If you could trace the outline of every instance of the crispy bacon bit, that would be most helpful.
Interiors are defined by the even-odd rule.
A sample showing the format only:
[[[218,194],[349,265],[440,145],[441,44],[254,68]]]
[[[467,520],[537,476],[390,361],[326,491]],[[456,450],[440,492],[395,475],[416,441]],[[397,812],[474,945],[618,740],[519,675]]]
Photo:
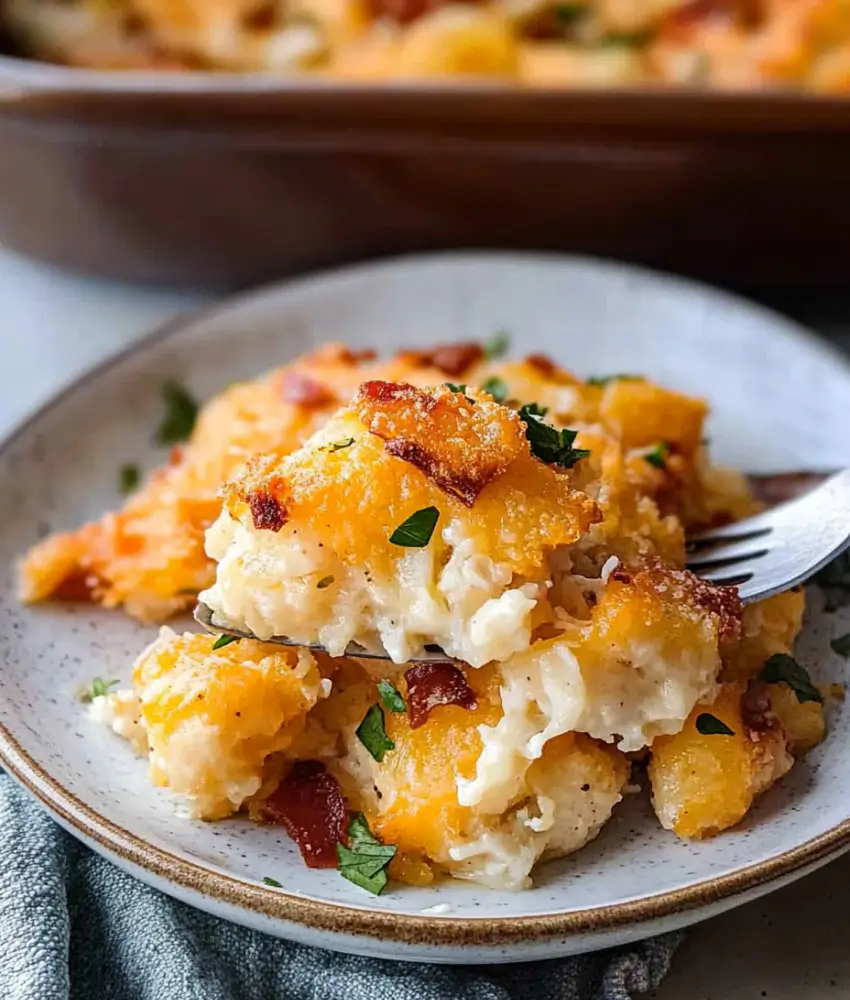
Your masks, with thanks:
[[[313,868],[337,868],[336,844],[345,841],[348,816],[348,807],[338,783],[321,762],[308,760],[295,763],[285,779],[265,803],[265,813],[270,822],[283,825],[297,845],[307,866]]]
[[[472,507],[479,493],[491,478],[484,480],[466,475],[458,475],[424,448],[412,441],[398,438],[386,441],[385,448],[389,454],[408,462],[423,471],[433,482],[447,493],[457,498],[467,507]]]
[[[280,389],[283,400],[307,407],[318,407],[330,404],[335,400],[334,394],[326,385],[311,377],[297,372],[287,372],[282,375]]]
[[[523,425],[512,411],[487,403],[472,406],[458,394],[443,388],[431,393],[404,383],[370,381],[361,385],[355,404],[359,417],[370,432],[383,440],[388,453],[419,468],[432,482],[451,496],[471,507],[485,486],[502,474],[527,446]]]
[[[340,353],[340,361],[355,366],[361,363],[373,360],[377,357],[377,352],[372,349],[365,349],[358,351],[353,351],[346,347],[343,347]]]
[[[251,512],[254,527],[258,530],[269,530],[275,532],[280,531],[286,520],[286,510],[279,500],[268,490],[258,490],[248,493],[247,499]]]
[[[741,710],[743,722],[749,731],[756,732],[765,732],[777,727],[777,721],[772,713],[769,689],[766,683],[759,681],[751,681],[747,687],[741,699]]]
[[[426,13],[437,10],[451,0],[367,0],[369,13],[374,20],[385,19],[392,20],[399,24],[407,24]]]
[[[370,403],[385,403],[403,400],[422,404],[427,398],[431,400],[431,407],[435,404],[434,398],[429,396],[410,384],[401,382],[397,383],[378,380],[369,380],[360,385],[357,398]]]
[[[434,708],[444,705],[455,705],[471,711],[477,707],[477,701],[474,693],[461,670],[451,663],[444,662],[418,664],[405,672],[408,692],[407,703],[411,728],[416,729],[424,724]]]
[[[483,350],[480,345],[473,343],[459,343],[439,345],[429,351],[406,352],[403,356],[409,363],[423,367],[433,366],[448,376],[455,377],[463,375],[469,368],[483,357]]]
[[[540,354],[534,354],[528,356],[525,360],[528,365],[542,375],[547,376],[558,370],[558,366],[547,356]]]
[[[545,355],[533,354],[525,358],[525,364],[530,367],[538,374],[550,381],[565,385],[574,385],[579,381],[570,373],[558,365]]]
[[[663,38],[672,42],[686,40],[689,34],[708,20],[730,20],[729,5],[725,0],[691,0],[672,10],[662,23],[661,32]]]
[[[267,31],[271,29],[275,26],[277,19],[277,5],[273,2],[267,2],[246,11],[243,15],[242,20],[242,25],[247,29],[253,31]]]
[[[633,578],[631,572],[624,567],[621,562],[609,575],[609,580],[613,580],[620,583],[627,584],[631,584]]]
[[[72,602],[77,601],[92,601],[96,592],[104,586],[103,581],[99,579],[97,575],[87,571],[83,568],[76,568],[57,585],[51,596],[59,600]]]

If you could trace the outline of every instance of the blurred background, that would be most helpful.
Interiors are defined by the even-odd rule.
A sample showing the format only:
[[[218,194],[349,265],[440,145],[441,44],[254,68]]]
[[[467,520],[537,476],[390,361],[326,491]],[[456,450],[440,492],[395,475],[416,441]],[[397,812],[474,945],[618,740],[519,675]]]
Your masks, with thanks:
[[[837,288],[848,276],[850,216],[844,183],[850,163],[850,1],[837,0],[337,0],[0,0],[0,242],[12,249],[78,271],[134,281],[216,289],[239,287],[311,268],[397,252],[454,247],[559,250],[617,257],[770,294]]]

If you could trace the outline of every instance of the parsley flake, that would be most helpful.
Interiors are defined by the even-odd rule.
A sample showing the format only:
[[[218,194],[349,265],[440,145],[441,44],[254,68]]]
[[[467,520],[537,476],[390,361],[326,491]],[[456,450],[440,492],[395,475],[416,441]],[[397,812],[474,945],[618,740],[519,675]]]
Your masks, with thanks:
[[[493,360],[503,356],[508,350],[510,346],[510,337],[506,331],[502,330],[498,330],[494,334],[483,346],[484,354],[488,360]]]
[[[121,493],[126,495],[137,489],[141,479],[141,473],[138,465],[129,463],[121,466],[119,473],[119,488]]]
[[[586,4],[576,3],[560,3],[555,6],[554,11],[557,22],[562,25],[571,25],[585,17],[589,13],[589,8]]]
[[[578,432],[570,429],[559,430],[541,420],[547,411],[534,403],[521,406],[518,413],[526,426],[526,433],[533,455],[542,461],[555,464],[563,468],[571,468],[579,461],[591,455],[589,450],[572,448]]]
[[[180,383],[170,380],[163,384],[161,393],[165,406],[165,413],[156,431],[156,442],[161,445],[170,445],[187,440],[192,433],[198,413],[199,407],[196,401]]]
[[[645,29],[647,30],[630,33],[611,33],[604,36],[597,41],[597,47],[603,48],[614,47],[640,48],[646,46],[653,40],[655,33],[653,29]]]
[[[846,659],[846,658],[850,657],[850,632],[844,635],[830,640],[830,645],[834,652]]]
[[[349,845],[337,844],[337,855],[339,871],[342,876],[356,885],[376,895],[380,894],[388,883],[387,867],[395,855],[397,850],[395,846],[383,844],[374,838],[363,815],[357,813],[352,819],[348,829]]]
[[[726,724],[721,720],[709,713],[701,713],[696,720],[696,728],[699,733],[703,735],[735,735],[734,731]]]
[[[622,381],[643,381],[642,377],[634,375],[620,373],[604,376],[595,376],[587,378],[586,385],[604,388],[613,382]]]
[[[504,403],[508,395],[508,388],[506,383],[501,379],[497,377],[490,377],[481,386],[482,390],[490,394],[497,403]]]
[[[322,590],[327,588],[334,583],[335,579],[333,575],[327,575],[319,580],[316,586],[317,589]]]
[[[239,641],[241,637],[228,634],[220,634],[212,646],[212,650],[218,650],[234,642]]]
[[[384,714],[379,704],[375,704],[370,707],[356,731],[356,735],[372,757],[378,762],[382,762],[386,753],[395,748],[395,744],[386,734]]]
[[[109,693],[110,688],[120,683],[118,679],[106,680],[96,676],[91,682],[89,686],[81,691],[79,695],[79,701],[86,703],[90,703],[97,697],[104,696]]]
[[[354,437],[348,437],[348,438],[339,440],[331,444],[329,450],[332,453],[350,447],[354,442]]]
[[[451,392],[464,395],[465,400],[471,405],[475,405],[475,400],[465,394],[467,389],[467,384],[458,384],[449,382],[443,383]]]
[[[403,714],[406,710],[406,705],[402,696],[396,687],[388,680],[383,679],[378,682],[377,687],[381,700],[385,708],[389,711],[396,714]]]
[[[434,505],[417,511],[409,517],[393,531],[389,539],[390,543],[403,547],[420,548],[427,546],[430,541],[440,515],[439,511]]]
[[[644,454],[645,461],[657,469],[666,470],[666,461],[671,450],[671,446],[667,441],[662,441],[657,444],[649,451]]]
[[[821,694],[812,682],[806,670],[790,655],[781,653],[772,655],[765,663],[759,675],[759,679],[767,683],[775,683],[784,682],[793,690],[799,703],[810,702],[824,702]]]
[[[282,888],[282,884],[273,878],[266,876],[264,876],[262,881],[267,885],[277,888]]]

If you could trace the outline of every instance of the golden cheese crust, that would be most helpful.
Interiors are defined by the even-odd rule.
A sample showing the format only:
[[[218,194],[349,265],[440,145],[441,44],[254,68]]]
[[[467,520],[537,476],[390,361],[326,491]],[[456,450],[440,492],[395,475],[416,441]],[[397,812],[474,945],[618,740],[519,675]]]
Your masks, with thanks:
[[[710,466],[699,443],[704,404],[637,379],[614,380],[604,386],[584,382],[544,357],[534,355],[522,361],[487,362],[479,345],[459,342],[417,352],[406,351],[387,361],[332,343],[260,378],[230,387],[203,407],[188,444],[173,450],[168,463],[152,474],[122,509],[80,529],[48,537],[29,552],[21,564],[21,595],[25,600],[90,599],[148,621],[161,621],[193,604],[198,592],[211,585],[215,568],[204,552],[204,532],[219,514],[221,485],[242,476],[251,456],[269,452],[281,458],[297,449],[367,382],[405,383],[420,388],[456,378],[474,387],[496,377],[505,385],[511,405],[534,401],[549,411],[546,418],[557,426],[581,428],[576,446],[590,449],[591,455],[572,469],[572,485],[593,497],[604,517],[591,534],[598,547],[629,562],[640,556],[658,555],[671,564],[684,562],[684,528],[741,517],[755,508],[742,476]],[[391,412],[361,399],[362,415],[371,427],[401,443],[390,446],[431,467],[446,483],[454,477],[469,497],[508,454],[519,429],[514,417],[499,416],[502,443],[477,435],[482,451],[464,446],[461,434],[451,455],[445,443],[423,438],[431,425],[389,432]],[[663,470],[644,460],[645,446],[664,427],[679,428],[680,451],[672,450]],[[275,506],[260,497],[260,517],[276,524]],[[466,405],[461,397],[452,420],[456,420]],[[471,387],[466,394],[477,400],[486,398]]]

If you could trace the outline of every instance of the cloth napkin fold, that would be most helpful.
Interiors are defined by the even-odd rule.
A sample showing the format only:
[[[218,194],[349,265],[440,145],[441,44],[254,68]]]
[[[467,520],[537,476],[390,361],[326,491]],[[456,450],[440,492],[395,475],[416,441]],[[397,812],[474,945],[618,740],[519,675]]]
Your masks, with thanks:
[[[609,952],[523,965],[450,967],[386,961],[347,956],[282,941],[203,914],[133,879],[70,837],[6,775],[0,772],[0,1000],[624,1000],[655,987],[666,973],[681,935],[668,935]]]

